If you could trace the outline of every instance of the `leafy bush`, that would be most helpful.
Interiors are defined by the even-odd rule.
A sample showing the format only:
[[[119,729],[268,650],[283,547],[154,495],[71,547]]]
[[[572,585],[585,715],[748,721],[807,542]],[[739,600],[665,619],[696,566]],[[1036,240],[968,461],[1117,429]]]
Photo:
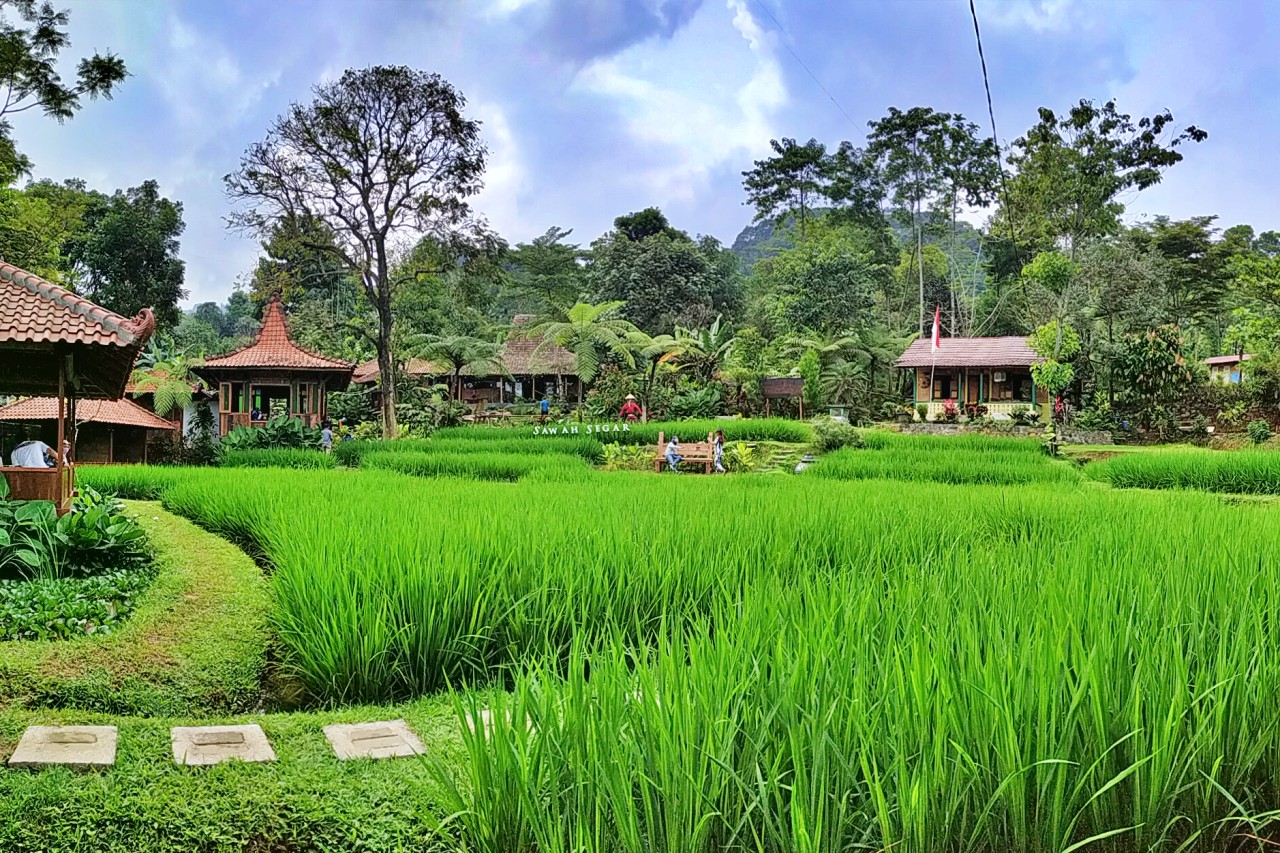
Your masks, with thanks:
[[[0,640],[30,640],[61,639],[108,634],[117,629],[135,608],[137,597],[151,582],[154,572],[148,567],[108,572],[88,578],[48,578],[22,581],[8,580],[0,581]]]
[[[605,470],[634,470],[641,471],[650,469],[653,465],[654,455],[652,448],[645,445],[624,445],[616,443],[603,445]]]
[[[121,505],[85,485],[73,501],[71,511],[59,518],[52,503],[45,501],[0,501],[0,570],[25,576],[50,578],[72,574],[89,574],[109,568],[124,568],[142,563],[146,558],[144,534],[137,524],[125,514]]]
[[[1236,426],[1242,421],[1246,414],[1248,407],[1248,403],[1242,400],[1231,403],[1218,412],[1216,416],[1217,420],[1227,426]]]
[[[926,422],[928,418],[928,404],[922,402],[915,405],[915,411],[919,421],[922,422]]]
[[[845,447],[861,447],[863,443],[862,435],[856,428],[849,424],[829,418],[815,418],[812,422],[818,448],[823,451],[830,451]]]
[[[1256,444],[1260,444],[1265,442],[1270,439],[1272,432],[1268,422],[1260,418],[1249,423],[1246,428],[1249,438]]]
[[[220,440],[220,451],[232,450],[290,448],[315,448],[320,446],[320,430],[305,426],[301,419],[283,416],[270,419],[259,427],[238,427],[230,431]]]
[[[672,398],[666,409],[666,414],[670,417],[678,419],[701,419],[710,418],[720,414],[723,409],[723,387],[716,382],[701,388],[694,388],[678,394]]]
[[[1013,407],[1010,413],[1011,417],[1016,424],[1026,426],[1033,426],[1037,424],[1040,416],[1037,409],[1028,405],[1021,405]]]

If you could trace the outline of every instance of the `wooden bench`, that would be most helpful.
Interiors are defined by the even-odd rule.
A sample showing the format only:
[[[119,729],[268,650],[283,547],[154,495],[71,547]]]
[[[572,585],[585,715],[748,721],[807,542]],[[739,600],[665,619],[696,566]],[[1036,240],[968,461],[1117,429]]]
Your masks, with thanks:
[[[702,463],[707,474],[711,474],[714,461],[714,451],[713,434],[708,434],[706,442],[680,442],[679,447],[679,454],[681,458],[681,463]],[[655,473],[660,473],[663,467],[667,463],[665,454],[666,444],[665,434],[660,431],[657,446],[657,455],[655,459]]]

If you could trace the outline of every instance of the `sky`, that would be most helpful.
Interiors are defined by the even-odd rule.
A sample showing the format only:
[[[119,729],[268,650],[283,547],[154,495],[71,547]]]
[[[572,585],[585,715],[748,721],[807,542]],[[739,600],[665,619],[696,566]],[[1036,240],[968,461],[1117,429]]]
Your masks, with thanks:
[[[60,0],[70,11],[71,58],[108,49],[123,58],[131,74],[113,100],[92,102],[64,126],[27,112],[13,121],[19,147],[36,163],[36,178],[81,178],[105,193],[157,178],[165,195],[184,204],[187,304],[225,300],[260,252],[255,240],[227,230],[223,176],[235,170],[245,147],[263,138],[274,117],[350,67],[397,63],[439,73],[465,94],[468,115],[481,120],[489,153],[484,190],[473,205],[511,244],[534,238],[553,226],[573,229],[572,242],[591,243],[621,214],[657,204],[677,228],[731,242],[754,214],[745,204],[741,173],[769,153],[770,138],[864,141],[867,124],[894,106],[957,112],[990,128],[968,0],[204,0]],[[1244,222],[1261,230],[1280,229],[1280,173],[1273,164],[1280,147],[1280,4],[1265,0],[976,0],[1000,141],[1005,146],[1033,124],[1042,105],[1062,112],[1080,99],[1109,100],[1136,117],[1169,108],[1180,126],[1195,124],[1210,133],[1156,187],[1126,199],[1131,222],[1153,215],[1217,215],[1222,227]]]

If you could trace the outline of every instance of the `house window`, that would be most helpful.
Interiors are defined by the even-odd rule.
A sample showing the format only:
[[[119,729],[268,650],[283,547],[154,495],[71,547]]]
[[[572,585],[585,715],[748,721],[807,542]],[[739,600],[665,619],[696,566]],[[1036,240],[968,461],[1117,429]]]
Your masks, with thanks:
[[[225,382],[220,384],[220,411],[224,413],[244,413],[244,386],[240,383],[233,383]]]
[[[1033,385],[1031,376],[1027,373],[995,370],[992,374],[990,400],[994,402],[1027,403],[1033,402]]]

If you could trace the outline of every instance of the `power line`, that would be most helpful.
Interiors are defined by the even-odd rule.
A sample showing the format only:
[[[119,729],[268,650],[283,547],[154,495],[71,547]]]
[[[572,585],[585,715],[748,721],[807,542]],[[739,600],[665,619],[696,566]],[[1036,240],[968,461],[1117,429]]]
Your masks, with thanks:
[[[1012,216],[1004,170],[1000,161],[1001,155],[1001,148],[997,131],[988,73],[975,4],[975,0],[969,0],[969,6],[974,27],[978,53],[980,59],[988,112],[993,134],[992,139],[996,147],[997,165],[1000,181],[1001,191],[1003,198],[1011,237],[1016,246],[1016,230],[1013,223]]]
[[[825,86],[783,38],[782,45],[795,60],[806,72],[814,82],[856,130],[862,130],[859,126]],[[786,31],[778,20],[763,2],[762,0],[754,0],[755,3],[785,36]]]

